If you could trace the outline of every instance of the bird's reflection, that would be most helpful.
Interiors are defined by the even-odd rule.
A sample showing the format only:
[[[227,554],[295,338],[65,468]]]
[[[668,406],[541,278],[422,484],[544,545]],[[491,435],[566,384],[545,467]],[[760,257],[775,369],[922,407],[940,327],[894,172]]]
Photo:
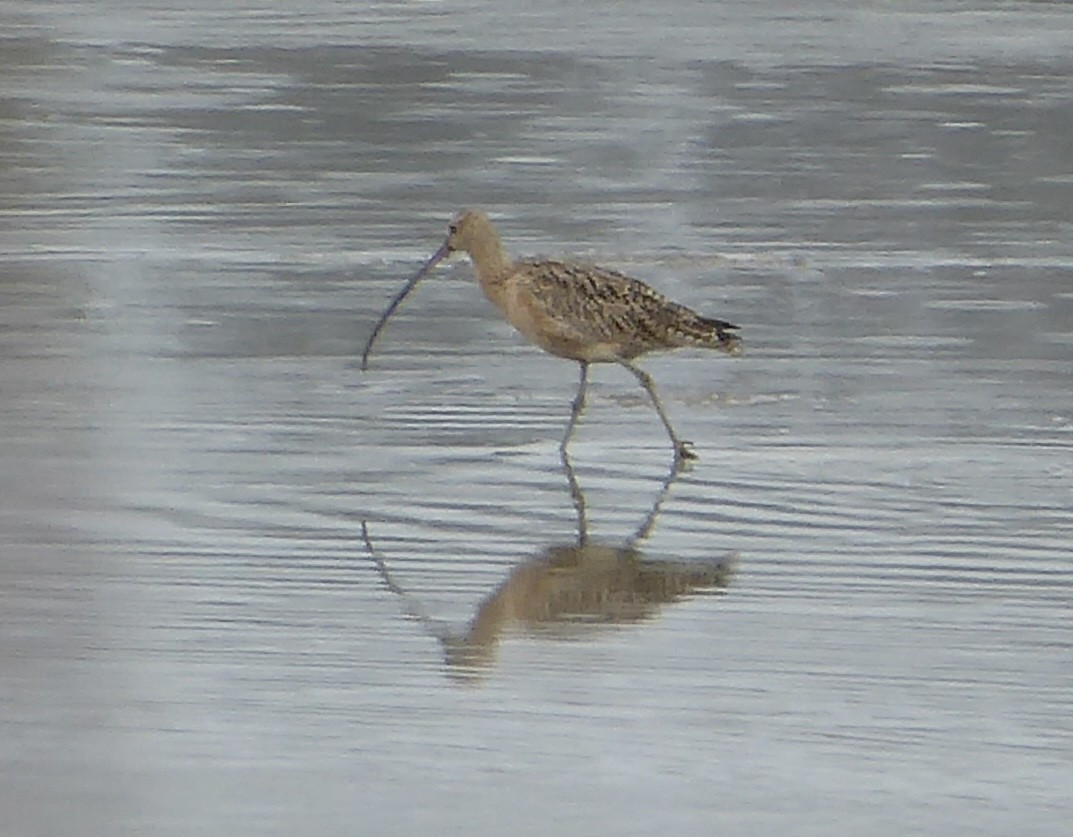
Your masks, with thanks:
[[[406,612],[442,643],[449,674],[464,680],[478,678],[494,663],[500,639],[511,631],[547,637],[572,637],[611,626],[638,622],[654,615],[662,605],[676,602],[691,592],[726,587],[731,577],[736,557],[733,552],[704,560],[658,560],[645,557],[637,546],[651,533],[663,503],[682,470],[676,462],[663,480],[652,505],[634,532],[622,544],[591,543],[588,537],[586,499],[565,447],[559,452],[577,515],[577,541],[549,546],[538,555],[516,566],[499,586],[482,601],[472,619],[462,628],[452,628],[429,614],[422,604],[396,581],[383,556],[374,547],[367,523],[362,524],[363,538],[384,585],[399,598]]]

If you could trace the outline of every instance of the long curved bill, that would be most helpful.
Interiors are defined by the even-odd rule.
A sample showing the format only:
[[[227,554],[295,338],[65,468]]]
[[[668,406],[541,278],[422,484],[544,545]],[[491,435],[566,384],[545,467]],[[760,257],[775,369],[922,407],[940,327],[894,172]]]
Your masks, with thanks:
[[[422,279],[441,261],[450,253],[446,240],[444,243],[416,274],[412,277],[400,292],[394,297],[377,322],[365,346],[362,354],[361,367],[363,371],[367,369],[370,352],[377,338],[390,317]]]

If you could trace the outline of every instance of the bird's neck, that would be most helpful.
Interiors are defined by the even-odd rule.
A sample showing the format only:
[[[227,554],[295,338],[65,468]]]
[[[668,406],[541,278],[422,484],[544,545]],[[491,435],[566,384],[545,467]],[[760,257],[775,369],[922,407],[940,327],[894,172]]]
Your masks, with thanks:
[[[473,244],[469,250],[469,254],[475,268],[478,279],[485,293],[491,296],[495,288],[505,279],[509,272],[510,262],[497,235],[492,235],[483,238]]]

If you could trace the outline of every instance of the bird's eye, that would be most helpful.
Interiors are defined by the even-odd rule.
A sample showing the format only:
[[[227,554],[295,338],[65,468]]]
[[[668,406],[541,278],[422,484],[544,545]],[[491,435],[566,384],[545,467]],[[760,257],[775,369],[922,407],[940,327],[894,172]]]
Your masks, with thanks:
[[[458,233],[458,228],[457,224],[450,224],[448,228],[450,234],[454,235]]]

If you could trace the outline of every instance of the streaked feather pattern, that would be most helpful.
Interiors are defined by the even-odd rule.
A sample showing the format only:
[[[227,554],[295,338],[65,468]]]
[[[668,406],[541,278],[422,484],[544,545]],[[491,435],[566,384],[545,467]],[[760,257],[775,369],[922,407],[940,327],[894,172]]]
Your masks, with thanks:
[[[732,354],[741,354],[741,340],[730,332],[738,327],[723,320],[705,318],[688,308],[669,299],[643,282],[611,269],[585,263],[553,260],[522,260],[514,262],[505,281],[522,284],[544,308],[550,317],[576,333],[583,340],[614,344],[620,347],[619,356],[632,359],[648,352],[691,346],[716,349]]]

